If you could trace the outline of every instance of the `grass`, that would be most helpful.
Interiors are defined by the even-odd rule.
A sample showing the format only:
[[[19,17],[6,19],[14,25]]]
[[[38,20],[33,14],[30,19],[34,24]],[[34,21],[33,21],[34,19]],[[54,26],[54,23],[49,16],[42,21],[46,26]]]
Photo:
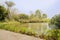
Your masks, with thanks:
[[[33,29],[29,29],[25,26],[28,24],[25,25],[24,23],[22,26],[22,23],[16,22],[0,22],[0,29],[4,29],[10,31],[18,33],[20,33],[28,35],[35,36],[36,34],[34,30]]]
[[[32,36],[37,37],[38,37],[36,31],[32,28],[33,29],[29,29],[27,26],[28,24],[21,23],[12,21],[8,22],[0,22],[0,29],[2,29],[14,32],[19,33],[20,33]],[[39,34],[40,39],[42,36],[42,39],[44,35],[42,35],[40,36]]]
[[[35,35],[37,35],[35,31],[36,30],[31,29],[28,29],[27,26],[28,24],[25,25],[24,23],[14,22],[0,22],[0,29],[2,29],[14,32],[19,33],[20,33],[32,36],[37,37],[39,37]],[[51,34],[55,32],[52,30],[49,31],[49,33],[48,31],[46,35],[43,34],[38,36],[41,38],[47,39],[49,36],[49,38],[53,35]],[[60,29],[58,34],[59,36],[58,40],[59,38],[60,40]],[[54,34],[53,36],[55,36]]]

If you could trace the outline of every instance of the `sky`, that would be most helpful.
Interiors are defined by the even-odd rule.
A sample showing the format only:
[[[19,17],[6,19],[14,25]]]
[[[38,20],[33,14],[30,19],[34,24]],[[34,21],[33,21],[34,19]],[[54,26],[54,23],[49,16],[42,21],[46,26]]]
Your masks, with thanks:
[[[33,12],[37,10],[37,9],[42,10],[40,11],[47,14],[49,18],[53,17],[55,15],[60,13],[60,0],[6,0],[8,1],[12,1],[16,4],[15,7],[21,12],[28,14],[30,14],[30,11],[34,11]],[[4,0],[0,0],[0,3],[4,3],[6,1]]]

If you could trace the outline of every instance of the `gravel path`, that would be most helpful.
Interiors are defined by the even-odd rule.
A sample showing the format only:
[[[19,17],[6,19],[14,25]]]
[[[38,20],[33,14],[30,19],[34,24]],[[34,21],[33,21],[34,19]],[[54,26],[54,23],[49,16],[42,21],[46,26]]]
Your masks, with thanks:
[[[41,40],[43,39],[32,37],[34,36],[29,36],[22,34],[12,32],[4,30],[1,30],[0,28],[0,40]]]

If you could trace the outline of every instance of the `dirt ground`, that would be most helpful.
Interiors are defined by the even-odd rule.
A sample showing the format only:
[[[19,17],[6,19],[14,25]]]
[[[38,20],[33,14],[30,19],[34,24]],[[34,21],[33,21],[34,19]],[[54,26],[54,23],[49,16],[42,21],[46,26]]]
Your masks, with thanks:
[[[32,37],[34,36],[23,35],[25,34],[16,33],[4,30],[0,29],[0,40],[43,40],[43,39]]]

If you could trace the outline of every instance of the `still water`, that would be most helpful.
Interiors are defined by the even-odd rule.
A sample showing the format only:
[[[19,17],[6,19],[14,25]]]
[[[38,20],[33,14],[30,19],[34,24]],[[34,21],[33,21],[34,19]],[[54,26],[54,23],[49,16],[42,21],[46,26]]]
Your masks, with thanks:
[[[48,23],[28,23],[28,29],[33,29],[37,34],[41,34],[44,33],[44,35],[47,31],[48,30],[50,29]]]

